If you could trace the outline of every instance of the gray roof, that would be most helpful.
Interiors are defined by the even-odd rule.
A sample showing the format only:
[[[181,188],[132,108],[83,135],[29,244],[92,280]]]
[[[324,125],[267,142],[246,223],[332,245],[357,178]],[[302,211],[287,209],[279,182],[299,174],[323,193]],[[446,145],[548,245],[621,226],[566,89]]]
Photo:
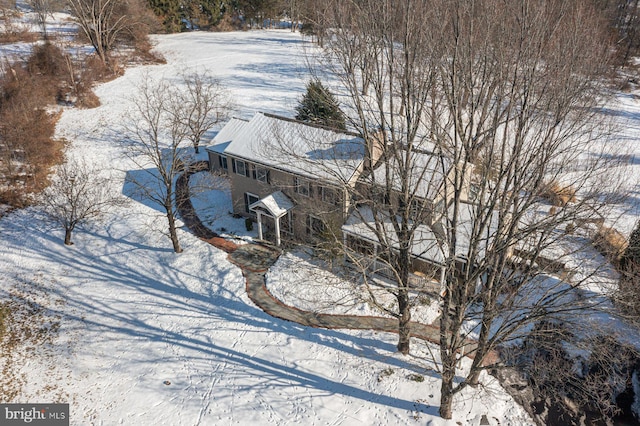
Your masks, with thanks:
[[[221,152],[250,161],[308,177],[343,183],[355,181],[365,158],[365,148],[363,139],[356,135],[311,125],[293,120],[257,112],[247,123],[237,119],[230,121],[212,141],[214,146],[208,149],[217,152],[215,148],[228,143]]]
[[[424,224],[416,224],[410,253],[414,256],[442,266],[444,260],[444,253],[448,250],[442,234],[446,230],[447,222],[437,222],[431,226]],[[368,240],[378,245],[379,239],[374,231],[376,225],[372,211],[369,207],[362,206],[354,210],[342,227],[342,231]],[[470,242],[474,228],[474,209],[478,207],[467,203],[461,203],[458,217],[459,221],[456,231],[456,257],[465,258],[470,248]],[[498,211],[490,211],[491,217],[483,235],[474,237],[479,244],[479,258],[484,257],[486,248],[490,245],[497,231],[498,223]],[[398,248],[399,246],[391,218],[380,213],[378,222],[382,225],[381,229],[383,237],[391,247]]]
[[[216,153],[223,154],[228,146],[236,136],[244,127],[248,122],[245,120],[234,117],[221,129],[211,142],[211,145],[205,149]]]
[[[437,238],[432,228],[426,225],[422,224],[416,226],[411,247],[411,254],[416,257],[434,263],[441,265],[444,263],[444,255]],[[368,207],[360,207],[353,211],[341,229],[345,232],[378,244],[379,240],[374,230],[376,227],[372,210]],[[399,243],[390,217],[381,217],[379,221],[381,225],[382,235],[389,247],[399,248]]]
[[[394,156],[386,161],[381,161],[379,166],[374,170],[372,174],[365,177],[364,182],[371,184],[375,184],[384,187],[387,185],[387,174],[386,169],[389,168],[389,175],[392,177],[391,188],[397,191],[401,191],[401,176],[409,176],[408,186],[410,191],[415,195],[425,199],[434,199],[438,194],[443,184],[445,175],[449,173],[453,164],[450,159],[436,154],[418,151],[414,151],[409,153],[405,150],[397,150],[393,152]],[[410,156],[407,161],[407,156]]]

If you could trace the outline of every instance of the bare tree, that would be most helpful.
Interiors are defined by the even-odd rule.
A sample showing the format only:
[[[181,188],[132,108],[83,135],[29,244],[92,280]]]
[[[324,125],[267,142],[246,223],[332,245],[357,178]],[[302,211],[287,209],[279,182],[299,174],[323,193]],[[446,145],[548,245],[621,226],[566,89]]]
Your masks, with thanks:
[[[45,212],[50,219],[65,229],[64,245],[72,245],[72,233],[78,226],[97,219],[110,207],[124,203],[123,199],[109,191],[109,178],[102,175],[99,169],[92,167],[81,161],[68,161],[58,167],[50,186],[43,191],[42,198]]]
[[[183,75],[183,82],[187,88],[181,94],[186,111],[185,116],[185,124],[188,129],[188,138],[192,143],[196,154],[199,153],[199,146],[203,135],[215,125],[221,121],[226,119],[230,106],[230,101],[228,95],[219,80],[208,76],[205,72],[195,72]]]
[[[4,21],[5,20],[6,20],[8,16],[7,10],[10,9],[15,9],[16,7],[16,1],[14,0],[0,0],[0,15]]]
[[[185,153],[183,146],[190,132],[186,118],[190,110],[182,101],[182,95],[167,80],[153,81],[147,74],[143,79],[133,100],[136,115],[129,129],[133,142],[128,148],[128,157],[141,169],[140,173],[129,178],[131,183],[135,186],[137,195],[157,203],[163,210],[167,218],[169,234],[175,253],[182,252],[177,233],[175,214],[176,199],[175,180],[191,162],[191,158]]]
[[[451,419],[453,396],[468,385],[477,385],[480,372],[493,362],[496,348],[529,333],[534,323],[556,315],[569,322],[567,313],[585,310],[575,290],[599,271],[595,254],[592,268],[570,277],[572,255],[584,249],[584,240],[567,237],[567,226],[588,221],[600,215],[609,201],[617,201],[618,180],[610,179],[609,155],[600,148],[608,130],[598,118],[603,85],[599,79],[607,63],[607,47],[598,28],[599,21],[590,6],[574,0],[545,2],[447,1],[329,1],[331,14],[326,17],[324,58],[328,69],[339,79],[351,101],[350,124],[362,134],[370,158],[377,158],[373,150],[381,150],[380,161],[366,163],[361,184],[348,189],[357,203],[351,215],[353,229],[368,235],[368,244],[356,243],[344,249],[361,267],[365,279],[372,269],[380,269],[396,283],[390,290],[398,302],[391,313],[399,319],[399,352],[409,353],[412,288],[411,281],[417,259],[429,259],[433,269],[431,276],[441,283],[440,358],[442,381],[440,414]],[[552,182],[571,195],[560,206],[552,207],[544,200]],[[454,381],[459,356],[470,351],[474,360],[465,377]],[[369,254],[370,262],[348,253]]]
[[[46,21],[49,16],[59,8],[62,6],[63,2],[62,0],[30,0],[29,3],[33,9],[36,15],[36,19],[38,24],[42,30],[44,39],[47,40],[48,36],[46,26]]]
[[[96,53],[103,63],[108,64],[111,52],[116,48],[118,44],[127,43],[140,51],[144,52],[149,50],[148,35],[150,31],[158,26],[157,18],[150,12],[149,7],[146,3],[140,0],[68,0],[71,11],[76,18],[82,32],[94,48]]]
[[[82,31],[96,51],[103,63],[107,63],[109,54],[113,49],[120,33],[124,31],[129,22],[130,18],[126,15],[125,4],[125,0],[68,0],[72,12],[75,16]]]
[[[297,30],[301,22],[301,15],[303,4],[302,0],[287,0],[282,3],[283,8],[286,8],[286,14],[291,21],[291,31],[294,32]]]
[[[601,11],[603,18],[607,20],[612,35],[615,39],[615,45],[619,59],[620,65],[624,67],[632,56],[636,54],[640,43],[640,19],[639,4],[638,0],[596,0],[592,3]]]
[[[322,1],[318,2],[311,0],[305,0],[301,2],[300,9],[300,14],[302,23],[301,32],[305,35],[310,35],[315,38],[315,39],[320,46],[323,46],[325,33],[328,27],[326,23],[327,22],[328,10],[332,5],[327,1]]]

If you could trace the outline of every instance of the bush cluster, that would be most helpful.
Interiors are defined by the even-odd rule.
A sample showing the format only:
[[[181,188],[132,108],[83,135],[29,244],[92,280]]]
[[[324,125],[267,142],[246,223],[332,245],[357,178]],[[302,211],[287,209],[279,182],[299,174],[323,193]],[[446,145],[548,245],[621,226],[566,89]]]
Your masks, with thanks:
[[[576,190],[569,186],[563,186],[556,181],[551,181],[543,186],[540,196],[547,201],[553,206],[562,207],[568,204],[576,201]]]
[[[97,99],[91,90],[95,80],[102,79],[108,74],[101,61],[90,58],[81,64],[52,43],[45,43],[34,47],[30,56],[22,63],[4,63],[0,68],[0,203],[18,207],[22,207],[28,204],[32,193],[39,191],[47,185],[47,176],[52,165],[59,163],[62,159],[63,142],[53,138],[59,109],[51,106],[71,103],[81,106],[93,107],[98,105]]]

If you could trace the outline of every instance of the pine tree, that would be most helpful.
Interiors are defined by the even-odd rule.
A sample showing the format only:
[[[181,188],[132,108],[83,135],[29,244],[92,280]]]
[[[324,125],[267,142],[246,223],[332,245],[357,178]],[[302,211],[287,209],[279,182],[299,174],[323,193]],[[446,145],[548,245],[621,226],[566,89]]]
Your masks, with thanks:
[[[335,97],[324,87],[318,79],[310,81],[307,85],[307,90],[296,109],[297,114],[296,119],[303,121],[322,125],[341,130],[346,130],[345,117]]]
[[[619,301],[624,311],[635,316],[640,316],[640,220],[636,226],[630,237],[628,246],[620,259],[619,266],[621,274],[619,285]]]
[[[182,28],[181,17],[182,2],[179,0],[148,0],[151,8],[156,16],[161,20],[164,30],[169,33],[179,32]]]

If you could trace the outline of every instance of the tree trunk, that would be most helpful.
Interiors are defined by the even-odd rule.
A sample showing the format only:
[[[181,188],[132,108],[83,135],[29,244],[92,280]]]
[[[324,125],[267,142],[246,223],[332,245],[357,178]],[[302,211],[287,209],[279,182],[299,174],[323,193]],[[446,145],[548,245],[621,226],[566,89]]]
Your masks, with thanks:
[[[478,367],[472,366],[472,370],[469,375],[468,380],[469,385],[473,387],[476,387],[479,383],[479,377],[482,370],[482,369]]]
[[[441,385],[441,393],[439,413],[443,419],[452,419],[452,411],[453,395],[452,391],[453,385],[453,379],[454,375],[448,372],[443,368],[442,380]]]
[[[411,316],[408,292],[406,288],[400,288],[397,297],[400,317],[399,318],[399,338],[397,346],[398,351],[405,355],[409,354],[410,348],[410,339],[411,335],[410,324]]]
[[[72,240],[71,242],[72,228],[66,228],[65,231],[64,245],[73,245],[73,244]]]
[[[471,366],[471,370],[468,377],[468,382],[470,386],[475,387],[479,384],[479,377],[482,370],[481,366],[487,353],[487,341],[489,337],[489,330],[483,321],[482,329],[479,337],[476,352]]]
[[[442,418],[447,419],[451,419],[452,414],[453,390],[453,380],[455,376],[455,351],[452,350],[453,345],[453,335],[451,335],[451,325],[450,310],[452,303],[453,290],[449,284],[441,307],[442,311],[440,322],[440,354],[442,366],[440,408],[439,412]]]
[[[177,231],[175,223],[175,219],[172,211],[168,209],[167,213],[167,217],[169,225],[169,229],[170,237],[173,245],[174,253],[180,253],[183,251],[180,246],[177,234]]]

